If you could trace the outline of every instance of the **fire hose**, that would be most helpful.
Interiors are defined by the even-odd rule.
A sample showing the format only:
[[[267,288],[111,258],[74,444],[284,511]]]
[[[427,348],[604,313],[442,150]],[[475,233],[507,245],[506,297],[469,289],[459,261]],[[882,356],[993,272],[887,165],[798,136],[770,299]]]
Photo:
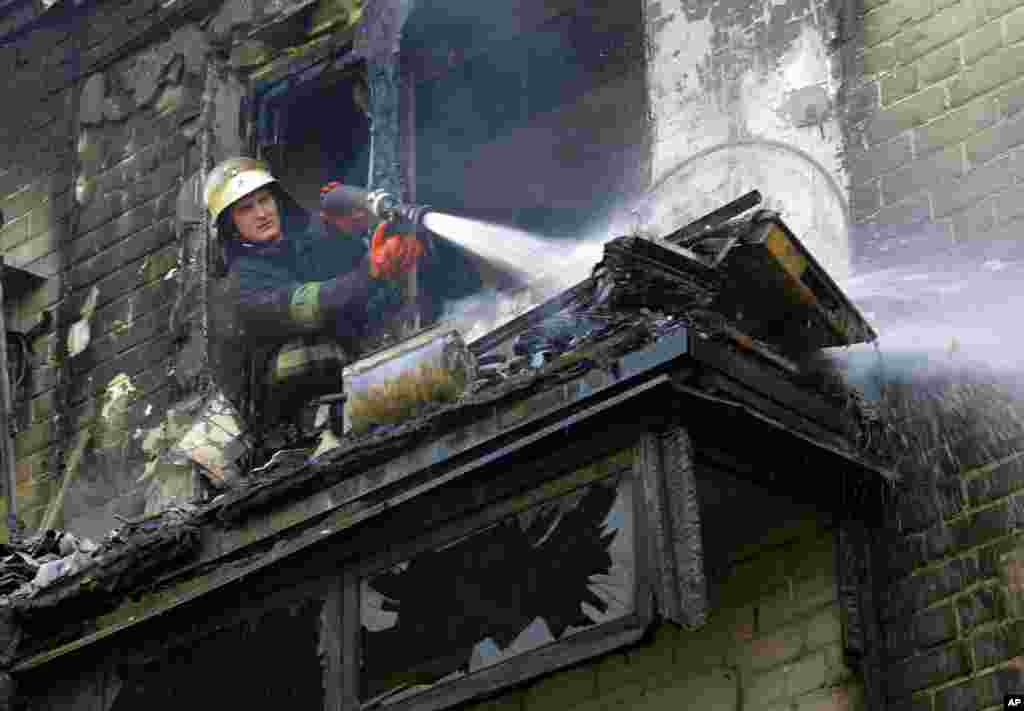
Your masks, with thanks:
[[[321,194],[321,208],[327,215],[345,215],[357,210],[366,210],[377,218],[386,222],[395,222],[402,221],[410,223],[417,228],[422,227],[425,215],[433,209],[429,206],[401,203],[393,194],[383,190],[369,191],[349,185],[337,184],[334,188]]]

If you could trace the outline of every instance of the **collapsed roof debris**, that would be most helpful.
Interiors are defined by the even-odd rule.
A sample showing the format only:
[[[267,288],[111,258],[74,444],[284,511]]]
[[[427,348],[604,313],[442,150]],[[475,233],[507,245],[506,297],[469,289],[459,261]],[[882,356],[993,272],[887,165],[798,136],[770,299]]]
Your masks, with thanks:
[[[97,545],[50,531],[18,548],[9,548],[0,564],[0,597],[25,620],[43,620],[58,607],[88,615],[109,607],[118,597],[223,563],[223,556],[250,546],[249,555],[274,557],[274,538],[288,527],[316,520],[317,508],[304,502],[342,482],[366,477],[362,491],[375,491],[409,474],[420,474],[477,446],[497,442],[521,422],[562,412],[587,398],[688,356],[687,374],[675,373],[690,391],[715,395],[713,402],[757,412],[767,401],[762,393],[745,402],[719,398],[725,375],[698,376],[721,353],[743,364],[770,388],[788,388],[771,406],[771,416],[807,439],[834,444],[831,451],[857,456],[848,445],[856,440],[863,417],[849,391],[828,372],[818,373],[797,358],[790,331],[762,327],[755,337],[740,327],[745,298],[765,299],[762,292],[751,296],[736,285],[737,280],[755,280],[761,275],[743,269],[772,269],[776,292],[771,307],[784,314],[799,312],[807,341],[818,345],[869,340],[874,334],[776,217],[762,218],[738,219],[688,237],[693,249],[663,240],[626,237],[610,241],[591,278],[458,351],[476,358],[457,398],[425,402],[406,419],[375,424],[345,433],[334,448],[315,456],[312,448],[290,448],[229,483],[213,501],[126,523]],[[281,507],[302,500],[301,516],[265,525],[263,538],[242,532],[232,544],[208,543],[269,507]],[[71,633],[55,623],[72,613],[61,612],[36,639],[36,652]],[[824,425],[813,424],[813,415],[797,411],[808,401],[832,419]],[[755,251],[762,263],[743,259],[744,268],[727,265],[730,250],[741,257]],[[767,223],[771,246],[764,248]]]
[[[0,604],[10,604],[23,614],[51,607],[66,599],[92,595],[98,599],[126,592],[147,581],[154,572],[182,560],[195,550],[198,539],[196,527],[190,520],[195,510],[175,509],[134,521],[127,521],[98,544],[67,532],[48,530],[16,548],[7,546],[10,553],[0,563],[0,576],[5,582],[0,598]]]
[[[0,595],[9,595],[13,597],[30,597],[40,590],[48,587],[60,579],[89,567],[92,563],[92,556],[99,548],[95,543],[66,532],[48,530],[18,546],[6,545],[2,547],[3,557],[0,561]]]
[[[488,407],[501,400],[516,401],[561,385],[594,370],[615,370],[618,360],[683,329],[696,338],[723,343],[752,355],[777,374],[819,395],[841,410],[856,408],[856,395],[824,376],[802,368],[786,354],[794,352],[791,330],[760,329],[774,343],[753,338],[732,325],[735,319],[712,308],[727,295],[731,306],[738,309],[749,298],[764,299],[762,292],[744,292],[735,285],[739,268],[727,280],[695,252],[661,240],[625,237],[607,243],[604,260],[595,269],[594,277],[550,301],[561,308],[537,307],[548,312],[539,320],[532,311],[499,328],[506,338],[484,337],[488,347],[477,351],[477,379],[455,403],[435,402],[407,420],[347,434],[338,447],[301,467],[286,467],[287,479],[273,469],[225,494],[219,516],[224,522],[236,522],[269,503],[326,485],[396,456],[418,443],[489,414]],[[750,218],[734,220],[700,235],[701,241],[714,246],[721,263],[725,249],[719,246],[723,234],[739,256],[748,257],[747,245],[761,252],[767,234],[772,240],[768,254],[779,258],[773,278],[782,283],[769,305],[778,313],[772,324],[795,313],[809,343],[839,344],[874,338],[873,332],[775,215],[762,213]],[[500,345],[512,339],[512,356],[501,352]],[[856,439],[859,428],[854,422],[849,429]],[[814,277],[811,287],[800,279]],[[851,422],[866,419],[854,413]],[[758,276],[747,273],[746,281]]]

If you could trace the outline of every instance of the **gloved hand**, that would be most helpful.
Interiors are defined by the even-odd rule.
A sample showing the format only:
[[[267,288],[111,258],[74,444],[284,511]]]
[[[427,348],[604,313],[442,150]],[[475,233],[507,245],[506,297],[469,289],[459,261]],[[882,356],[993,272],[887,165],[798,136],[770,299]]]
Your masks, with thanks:
[[[414,234],[405,233],[387,236],[388,223],[381,223],[374,232],[371,242],[370,251],[370,275],[374,278],[394,279],[414,269],[418,260],[424,253],[423,246]]]

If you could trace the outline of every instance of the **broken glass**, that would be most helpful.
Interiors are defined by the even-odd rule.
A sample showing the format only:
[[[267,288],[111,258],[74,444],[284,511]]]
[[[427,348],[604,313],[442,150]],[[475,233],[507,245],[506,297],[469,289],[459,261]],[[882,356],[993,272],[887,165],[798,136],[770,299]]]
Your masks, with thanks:
[[[361,650],[360,699],[366,701],[396,701],[442,683],[455,680],[607,622],[624,617],[634,611],[635,562],[630,477],[621,474],[595,482],[511,516],[463,538],[417,555],[362,580],[360,589]]]

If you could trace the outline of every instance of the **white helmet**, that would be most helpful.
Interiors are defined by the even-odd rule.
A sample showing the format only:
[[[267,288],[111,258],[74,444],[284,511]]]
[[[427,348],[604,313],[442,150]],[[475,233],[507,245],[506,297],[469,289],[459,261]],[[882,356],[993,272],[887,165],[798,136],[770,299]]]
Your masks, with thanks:
[[[244,157],[235,157],[224,160],[212,170],[206,180],[204,188],[204,201],[214,225],[225,210],[241,198],[260,188],[277,183],[277,179],[271,173],[268,165],[260,160]]]

